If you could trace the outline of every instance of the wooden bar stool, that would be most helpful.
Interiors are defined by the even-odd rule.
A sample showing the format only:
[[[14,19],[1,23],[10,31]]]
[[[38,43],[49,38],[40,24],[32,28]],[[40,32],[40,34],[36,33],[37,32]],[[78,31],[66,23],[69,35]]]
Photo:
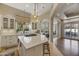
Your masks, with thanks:
[[[50,50],[49,43],[47,42],[43,44],[43,57],[45,55],[49,55],[50,57]]]

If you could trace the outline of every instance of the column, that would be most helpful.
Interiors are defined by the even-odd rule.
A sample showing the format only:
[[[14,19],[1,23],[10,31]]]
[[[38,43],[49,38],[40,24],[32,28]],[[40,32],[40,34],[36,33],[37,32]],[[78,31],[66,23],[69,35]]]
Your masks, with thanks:
[[[50,17],[49,22],[49,41],[53,42],[53,23],[54,17],[56,14],[58,9],[57,8],[59,4],[54,4],[53,8],[52,6]]]
[[[62,19],[61,22],[61,39],[64,39],[64,23]]]
[[[53,18],[51,18],[51,20],[49,22],[49,38],[52,43],[53,41]]]

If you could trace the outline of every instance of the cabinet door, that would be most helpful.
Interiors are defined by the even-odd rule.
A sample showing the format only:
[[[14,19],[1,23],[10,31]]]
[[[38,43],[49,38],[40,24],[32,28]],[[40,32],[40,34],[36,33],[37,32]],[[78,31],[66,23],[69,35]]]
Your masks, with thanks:
[[[7,39],[6,41],[7,37],[6,36],[2,36],[1,39],[1,47],[7,47]]]
[[[16,36],[8,36],[7,43],[7,47],[9,47],[14,46],[18,44],[17,41],[17,40]]]
[[[32,28],[33,30],[37,29],[37,23],[32,23]]]
[[[35,47],[34,48],[35,51],[33,52],[35,55],[36,56],[42,56],[43,54],[43,45],[41,44]]]
[[[10,19],[5,17],[4,19],[3,17],[3,29],[6,29],[11,28],[9,29],[14,29],[14,19]]]
[[[3,29],[8,29],[8,18],[3,18]]]
[[[10,19],[10,29],[14,29],[14,19]]]

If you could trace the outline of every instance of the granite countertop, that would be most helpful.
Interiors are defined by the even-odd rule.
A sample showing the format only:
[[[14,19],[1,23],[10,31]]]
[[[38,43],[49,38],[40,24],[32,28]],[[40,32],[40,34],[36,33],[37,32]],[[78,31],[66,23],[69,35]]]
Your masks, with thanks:
[[[44,36],[46,35],[39,35],[41,34],[34,36],[28,36],[30,37],[26,36],[18,36],[18,37],[20,41],[24,46],[27,50],[28,49],[36,46],[44,43],[48,41],[48,39]]]

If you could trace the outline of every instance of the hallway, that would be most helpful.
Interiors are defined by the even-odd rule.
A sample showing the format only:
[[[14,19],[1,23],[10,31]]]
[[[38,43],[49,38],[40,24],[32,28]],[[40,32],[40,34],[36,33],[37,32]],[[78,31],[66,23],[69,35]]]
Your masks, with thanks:
[[[66,39],[62,40],[64,39],[59,39],[57,42],[57,46],[56,44],[57,48],[61,51],[62,54],[63,52],[63,55],[68,56],[79,56],[79,41],[75,40]]]

